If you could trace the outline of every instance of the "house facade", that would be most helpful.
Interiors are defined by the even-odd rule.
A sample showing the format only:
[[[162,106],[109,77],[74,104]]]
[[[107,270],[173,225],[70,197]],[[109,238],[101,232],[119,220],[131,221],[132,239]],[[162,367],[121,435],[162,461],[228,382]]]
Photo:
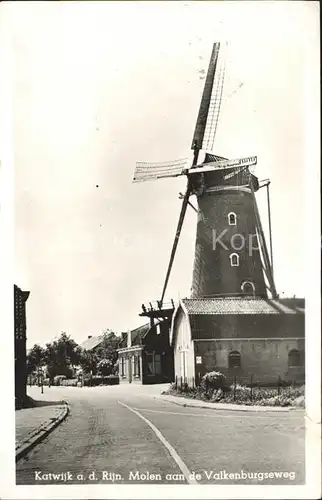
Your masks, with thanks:
[[[26,398],[27,375],[26,358],[26,302],[29,296],[30,292],[21,290],[18,286],[14,285],[14,330],[15,342],[14,346],[15,358],[15,403],[16,409],[23,408]]]
[[[128,383],[151,384],[168,382],[172,382],[174,378],[173,355],[173,351],[169,341],[170,326],[171,324],[169,319],[165,319],[160,321],[148,323],[124,334],[118,350],[119,375],[120,383]]]
[[[305,337],[304,299],[292,299],[276,300],[246,297],[224,298],[211,299],[202,298],[181,300],[173,316],[171,328],[171,343],[174,353],[175,377],[192,385],[206,373],[212,371],[219,371],[226,375],[230,384],[234,381],[246,383],[251,380],[260,384],[276,384],[278,379],[282,381],[302,383],[305,379],[305,361],[304,357]]]

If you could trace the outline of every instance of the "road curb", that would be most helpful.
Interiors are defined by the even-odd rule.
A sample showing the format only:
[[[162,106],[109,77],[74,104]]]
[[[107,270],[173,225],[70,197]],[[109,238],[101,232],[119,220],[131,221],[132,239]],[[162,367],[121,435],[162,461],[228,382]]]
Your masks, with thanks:
[[[175,401],[161,395],[159,396],[154,396],[155,399],[161,399],[179,406],[194,408],[200,408],[205,409],[230,411],[249,412],[274,412],[278,413],[287,412],[293,411],[304,410],[304,408],[289,407],[272,407],[250,406],[248,407],[236,405],[234,407],[226,405],[227,407],[222,406],[218,407],[215,402],[212,406],[207,406],[202,404],[198,405],[191,404],[187,399],[184,401]]]
[[[44,424],[34,431],[31,432],[28,436],[16,450],[16,456],[15,461],[17,462],[26,455],[28,454],[31,449],[32,449],[43,440],[60,424],[64,421],[68,414],[69,410],[68,404],[65,400],[63,403],[62,401],[63,406],[61,411],[57,417],[52,418]]]

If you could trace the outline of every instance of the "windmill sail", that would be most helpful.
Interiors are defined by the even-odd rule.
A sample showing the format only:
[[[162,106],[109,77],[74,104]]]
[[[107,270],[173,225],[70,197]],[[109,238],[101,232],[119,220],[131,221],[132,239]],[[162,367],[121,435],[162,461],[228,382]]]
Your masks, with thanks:
[[[164,286],[162,291],[161,300],[161,305],[163,302],[166,291],[172,268],[177,248],[182,228],[189,200],[190,193],[189,184],[188,185],[185,195],[184,195],[180,213],[177,227],[173,244],[167,271]]]
[[[188,168],[188,158],[181,159],[167,162],[157,162],[153,163],[143,162],[137,162],[134,174],[133,183],[141,182],[159,179],[161,178],[174,177],[178,176],[183,175],[184,171]]]
[[[224,51],[224,45],[222,44],[218,58],[217,64],[217,68],[214,79],[213,89],[209,105],[206,125],[202,145],[202,150],[212,151],[214,146],[214,141],[217,129],[217,127],[222,98],[223,88],[225,75],[226,63]]]
[[[217,127],[218,120],[221,103],[223,86],[225,73],[225,57],[222,45],[218,42],[213,45],[213,50],[211,56],[202,97],[192,143],[191,149],[196,150],[204,149],[207,150],[212,150]]]

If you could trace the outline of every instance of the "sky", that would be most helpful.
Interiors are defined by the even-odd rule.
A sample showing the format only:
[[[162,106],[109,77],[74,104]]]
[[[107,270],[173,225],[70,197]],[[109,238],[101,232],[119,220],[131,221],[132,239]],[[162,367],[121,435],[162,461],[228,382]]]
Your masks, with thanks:
[[[261,179],[270,178],[275,280],[278,292],[287,296],[305,296],[305,241],[303,237],[305,218],[305,184],[313,166],[308,161],[308,128],[307,101],[310,97],[312,65],[312,55],[318,46],[316,2],[96,2],[10,3],[12,25],[14,205],[14,280],[19,287],[30,291],[27,307],[27,345],[44,344],[65,331],[81,344],[89,335],[98,335],[106,328],[119,332],[134,328],[145,321],[138,316],[142,303],[160,298],[180,208],[179,192],[185,190],[185,178],[132,184],[135,161],[164,161],[191,156],[190,146],[212,45],[216,41],[229,41],[226,94],[220,114],[214,150],[218,155],[232,158],[257,155],[256,175]],[[175,300],[190,294],[197,215],[190,209],[187,213],[166,296]],[[267,210],[265,194],[263,189],[257,196],[265,230],[267,230]]]

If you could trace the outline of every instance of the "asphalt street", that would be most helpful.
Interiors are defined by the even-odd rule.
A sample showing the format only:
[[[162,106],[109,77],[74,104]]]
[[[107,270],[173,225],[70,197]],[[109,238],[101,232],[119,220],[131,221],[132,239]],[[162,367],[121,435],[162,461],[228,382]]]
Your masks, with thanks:
[[[122,385],[109,387],[87,388],[59,387],[45,388],[43,396],[39,392],[39,388],[33,388],[32,396],[38,399],[67,400],[70,406],[70,413],[66,420],[24,458],[16,464],[16,483],[20,485],[133,483],[146,484],[253,484],[305,484],[305,430],[304,411],[276,412],[248,412],[182,407],[155,397],[157,389],[149,386]]]

